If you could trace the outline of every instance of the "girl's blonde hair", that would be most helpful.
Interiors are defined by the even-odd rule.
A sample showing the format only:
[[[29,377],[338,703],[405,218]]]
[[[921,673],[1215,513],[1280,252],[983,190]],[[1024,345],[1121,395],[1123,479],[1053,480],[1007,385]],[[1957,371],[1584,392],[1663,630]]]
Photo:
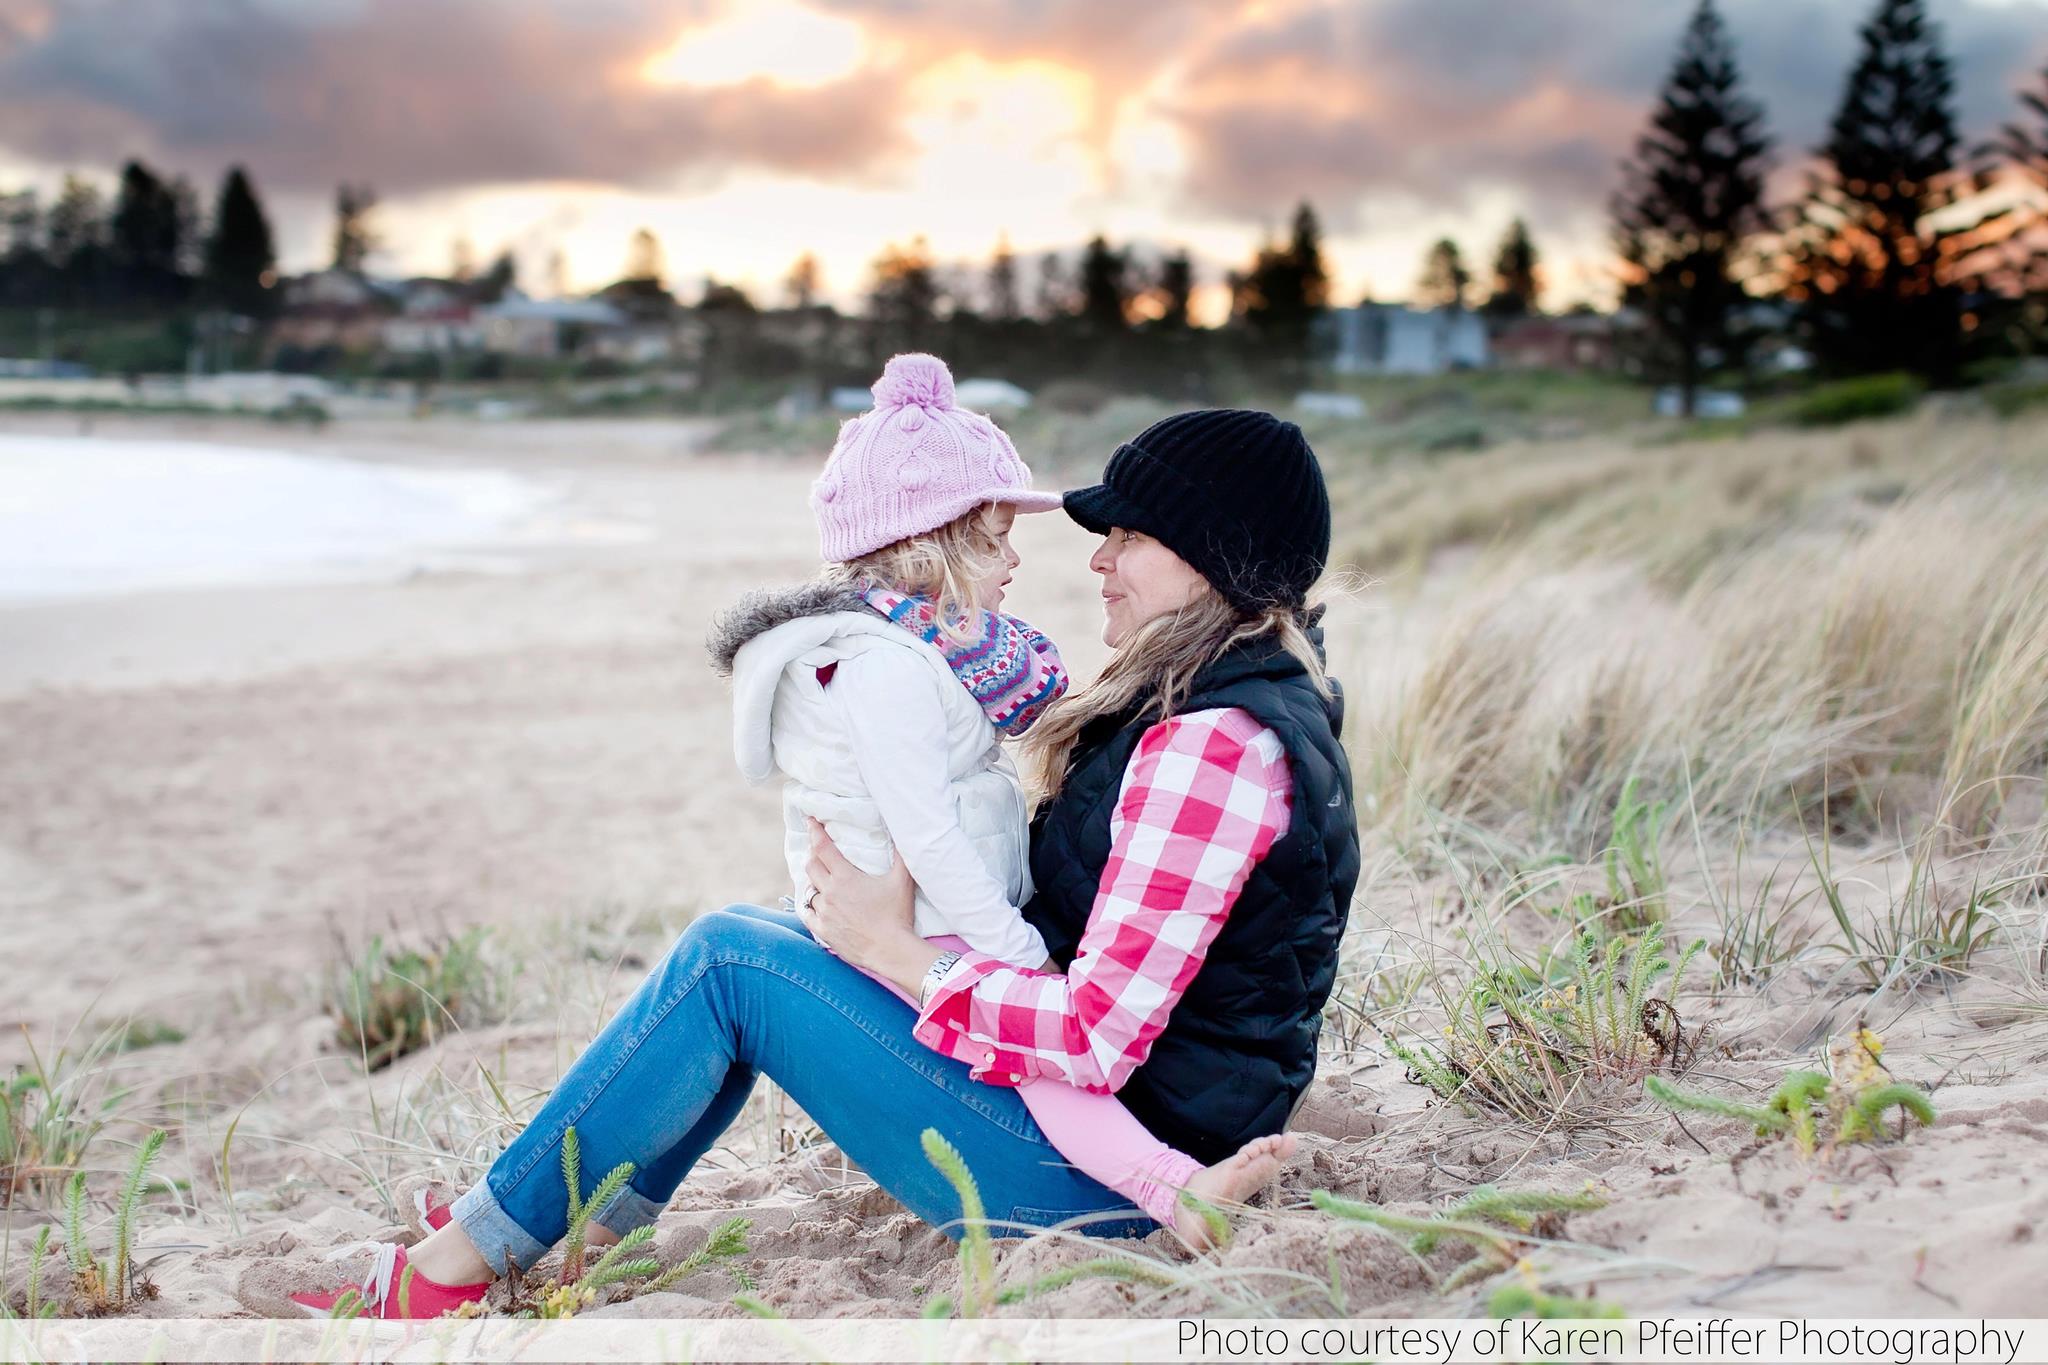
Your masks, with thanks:
[[[1259,611],[1241,610],[1205,583],[1196,597],[1177,611],[1143,623],[1113,650],[1107,663],[1094,682],[1054,704],[1022,740],[1024,764],[1034,798],[1041,803],[1057,794],[1065,779],[1075,743],[1083,729],[1096,719],[1121,713],[1142,701],[1133,719],[1165,720],[1178,713],[1200,671],[1241,643],[1271,637],[1302,665],[1317,693],[1327,700],[1334,694],[1320,657],[1306,630],[1314,608],[1275,606]]]
[[[980,606],[979,586],[1006,568],[1001,541],[993,526],[994,504],[984,503],[934,530],[908,537],[856,558],[826,566],[825,579],[860,591],[876,587],[926,599],[934,604],[939,631],[952,644],[966,644],[977,636]]]

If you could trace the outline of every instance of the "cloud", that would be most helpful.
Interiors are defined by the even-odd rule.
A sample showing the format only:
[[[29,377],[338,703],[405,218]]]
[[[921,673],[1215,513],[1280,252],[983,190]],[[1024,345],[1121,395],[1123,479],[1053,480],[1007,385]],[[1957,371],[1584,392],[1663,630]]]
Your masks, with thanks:
[[[1233,28],[1195,57],[1164,106],[1186,134],[1192,151],[1185,189],[1191,209],[1230,218],[1274,219],[1291,196],[1309,195],[1335,226],[1370,221],[1376,199],[1460,209],[1480,190],[1511,189],[1538,223],[1580,218],[1603,202],[1667,71],[1691,5],[1569,0],[1483,6],[1447,0],[1312,1]],[[1723,8],[1751,94],[1764,102],[1781,163],[1796,164],[1821,140],[1853,55],[1866,6],[1846,0],[1724,0]],[[1945,7],[1940,23],[1957,75],[1959,111],[1967,141],[2012,114],[2014,92],[2048,55],[2048,17],[2039,5],[1964,2]]]
[[[741,166],[823,179],[859,181],[883,174],[909,150],[901,132],[900,80],[874,69],[816,87],[789,89],[762,79],[721,87],[663,87],[645,81],[640,66],[710,8],[603,0],[432,0],[180,0],[175,4],[129,5],[83,0],[0,0],[0,123],[0,143],[45,163],[108,163],[136,153],[159,157],[172,166],[239,161],[252,165],[265,184],[304,189],[362,178],[389,195],[478,184],[571,180],[640,186],[704,180]]]
[[[1144,5],[1066,0],[803,0],[818,12],[861,25],[864,57],[849,74],[797,89],[760,79],[720,86],[660,86],[641,75],[647,59],[741,0],[0,0],[0,149],[46,165],[106,166],[134,154],[203,176],[230,160],[250,164],[265,188],[309,200],[343,179],[370,181],[386,198],[565,181],[659,192],[704,190],[742,169],[843,186],[905,183],[916,163],[916,73],[965,52],[991,63],[1051,62],[1085,80],[1085,137],[1102,163],[1097,195],[1074,214],[1095,214],[1137,185],[1157,199],[1168,183],[1189,225],[1277,224],[1306,196],[1336,232],[1373,231],[1410,209],[1440,215],[1512,201],[1536,224],[1590,232],[1672,58],[1691,0],[1150,0]],[[1781,162],[1795,167],[1822,138],[1871,0],[1721,0],[1750,88],[1765,103]],[[2038,0],[1948,0],[1937,16],[1955,65],[1962,125],[1973,139],[2015,112],[2013,94],[2048,58],[2048,9]],[[1154,167],[1119,164],[1118,129],[1132,114],[1177,130],[1180,150]]]

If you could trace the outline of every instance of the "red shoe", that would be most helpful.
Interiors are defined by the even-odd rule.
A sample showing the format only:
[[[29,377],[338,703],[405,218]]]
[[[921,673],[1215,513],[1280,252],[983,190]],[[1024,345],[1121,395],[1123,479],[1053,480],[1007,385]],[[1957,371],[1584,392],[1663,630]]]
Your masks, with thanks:
[[[243,1306],[266,1317],[331,1317],[346,1299],[355,1311],[343,1308],[341,1316],[386,1319],[433,1319],[481,1302],[489,1288],[488,1282],[455,1286],[441,1285],[410,1269],[405,1248],[393,1243],[378,1243],[366,1256],[347,1263],[329,1262],[281,1264],[267,1261],[250,1266],[237,1282],[236,1295]]]
[[[398,1201],[411,1230],[420,1239],[446,1226],[451,1220],[452,1204],[458,1192],[451,1183],[441,1179],[428,1177],[399,1186]]]

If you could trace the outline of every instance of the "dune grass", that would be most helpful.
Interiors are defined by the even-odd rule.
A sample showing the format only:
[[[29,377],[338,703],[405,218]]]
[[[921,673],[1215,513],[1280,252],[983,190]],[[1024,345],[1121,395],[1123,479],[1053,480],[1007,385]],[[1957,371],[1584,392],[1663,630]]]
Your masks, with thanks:
[[[1820,1148],[1895,1130],[1919,1112],[1894,1080],[1848,1079],[1850,1058],[1799,1058],[1783,1104],[1723,1099],[1730,1086],[1695,1061],[1701,1024],[1782,985],[1834,999],[1903,999],[1995,980],[2013,1007],[2048,1017],[2048,808],[2048,423],[2024,413],[2005,421],[1957,418],[1930,398],[1909,417],[1644,446],[1614,436],[1417,457],[1385,451],[1334,469],[1340,543],[1360,567],[1399,582],[1403,566],[1438,565],[1408,605],[1428,635],[1414,651],[1332,660],[1353,691],[1349,724],[1367,864],[1323,1034],[1329,1072],[1359,1057],[1400,1057],[1439,1100],[1418,1122],[1481,1122],[1525,1136],[1626,1138],[1671,1127],[1662,1106],[1733,1114]],[[343,1163],[373,1201],[425,1169],[472,1182],[686,918],[607,911],[545,933],[360,946],[335,956],[324,1001],[336,1040],[313,1070],[339,1123],[306,1137],[269,1110],[273,1131],[208,1129],[230,1218],[234,1164],[307,1146]],[[1352,1218],[1336,1202],[1378,1210],[1347,1188],[1314,1209],[1297,1188],[1233,1213],[1239,1248],[1189,1262],[1160,1247],[1105,1249],[1064,1228],[1003,1244],[964,1239],[958,1281],[924,1305],[934,1315],[981,1315],[1115,1280],[1133,1312],[1353,1313],[1366,1280],[1336,1263],[1343,1236],[1421,1238],[1432,1221],[1485,1228],[1472,1279],[1415,1301],[1448,1312],[1569,1312],[1642,1261],[1459,1211]],[[16,1074],[0,1131],[0,1186],[47,1205],[113,1119],[112,1040]],[[764,1165],[823,1140],[782,1093],[762,1084],[717,1162]],[[579,1312],[604,1294],[666,1284],[644,1240],[611,1260],[634,1271],[613,1284],[565,1274],[523,1308]],[[497,1052],[457,1053],[457,1033],[500,1019],[554,1039],[554,1069]],[[1309,1226],[1331,1242],[1327,1275],[1260,1261],[1256,1236]],[[1066,427],[1072,455],[1141,416],[1123,411]],[[46,1237],[34,1294],[10,1302],[40,1313],[56,1263]],[[737,1234],[707,1240],[701,1265],[727,1259]]]
[[[107,1028],[80,1042],[75,1029],[50,1050],[38,1044],[25,1025],[20,1032],[30,1061],[16,1067],[0,1086],[0,1207],[50,1194],[77,1172],[97,1137],[108,1124],[125,1095],[110,1065],[121,1049],[123,1028]]]
[[[2022,792],[2034,804],[2048,766],[2048,484],[2029,487],[1992,482],[1932,486],[1838,525],[1818,515],[1796,535],[1720,560],[1680,592],[1647,588],[1641,573],[1594,569],[1534,546],[1484,564],[1458,592],[1433,640],[1353,740],[1362,812],[1388,838],[1461,823],[1545,852],[1629,854],[1612,821],[1625,796],[1643,806],[1630,833],[1635,848],[1682,812],[1722,837],[1744,821],[1791,829],[1826,819],[1838,834],[1941,827],[1948,843],[1989,841]]]

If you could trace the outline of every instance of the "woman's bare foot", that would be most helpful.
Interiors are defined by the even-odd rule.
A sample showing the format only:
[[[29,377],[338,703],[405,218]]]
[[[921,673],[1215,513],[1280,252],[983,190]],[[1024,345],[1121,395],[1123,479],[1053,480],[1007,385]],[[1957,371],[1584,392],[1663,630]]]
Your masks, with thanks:
[[[447,1223],[409,1249],[409,1262],[420,1274],[433,1281],[449,1285],[466,1285],[495,1280],[501,1272],[488,1264],[459,1224]]]
[[[1252,1139],[1229,1158],[1203,1169],[1188,1182],[1186,1193],[1210,1205],[1240,1204],[1270,1181],[1297,1146],[1296,1138],[1290,1133]],[[1176,1214],[1176,1231],[1196,1252],[1211,1249],[1218,1240],[1201,1210],[1183,1205]]]

